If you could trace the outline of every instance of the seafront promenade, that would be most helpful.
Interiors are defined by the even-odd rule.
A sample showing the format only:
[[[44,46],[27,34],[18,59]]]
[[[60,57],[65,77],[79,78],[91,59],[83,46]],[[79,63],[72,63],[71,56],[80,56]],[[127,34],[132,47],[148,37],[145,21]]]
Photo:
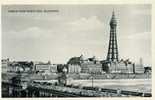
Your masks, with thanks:
[[[2,88],[3,92],[2,97],[110,97],[108,96],[113,97],[124,96],[126,97],[131,96],[135,96],[148,97],[152,96],[151,93],[139,92],[130,91],[118,89],[113,89],[103,88],[87,86],[76,86],[72,85],[60,86],[52,84],[47,84],[48,82],[45,84],[45,81],[42,85],[42,82],[40,82],[30,83],[27,87],[23,87],[19,85],[14,85],[8,82],[2,82],[3,87]]]
[[[147,77],[149,78],[142,77],[139,79],[132,78],[120,79],[116,78],[114,79],[110,79],[106,78],[106,79],[100,77],[105,75],[99,75],[96,77],[91,77],[87,75],[84,75],[87,77],[79,78],[80,79],[73,78],[68,75],[67,76],[67,84],[64,86],[58,85],[58,80],[54,78],[52,79],[48,79],[36,78],[36,75],[30,74],[22,73],[20,77],[21,81],[20,80],[21,84],[12,84],[10,80],[9,82],[10,78],[19,75],[14,73],[15,74],[8,73],[10,74],[3,74],[2,77],[3,78],[2,85],[3,97],[106,97],[111,96],[109,97],[128,96],[151,96],[152,81],[151,78]],[[140,75],[142,75],[140,74],[133,74],[135,75],[129,74],[133,76]],[[110,75],[122,75],[120,74],[107,74]],[[146,74],[142,74],[144,76],[144,75],[147,76]]]
[[[84,86],[88,87],[92,87],[93,84],[93,87],[104,88],[112,89],[116,89],[116,90],[118,89],[131,91],[138,92],[144,92],[151,93],[152,84],[152,80],[150,79],[103,79],[105,80],[98,79],[90,80],[92,79],[86,80],[87,79],[83,80],[70,80],[66,83],[69,85],[79,86],[80,88],[80,86],[84,87]],[[41,82],[54,83],[58,81],[56,80],[34,80],[37,82]]]
[[[113,89],[118,89],[131,91],[140,92],[146,92],[151,93],[152,84],[152,80],[150,79],[103,79],[105,80],[98,79],[94,79],[93,82],[93,86],[96,87],[104,88]],[[71,84],[83,86],[90,86],[88,87],[92,86],[92,80],[73,80],[68,84]]]

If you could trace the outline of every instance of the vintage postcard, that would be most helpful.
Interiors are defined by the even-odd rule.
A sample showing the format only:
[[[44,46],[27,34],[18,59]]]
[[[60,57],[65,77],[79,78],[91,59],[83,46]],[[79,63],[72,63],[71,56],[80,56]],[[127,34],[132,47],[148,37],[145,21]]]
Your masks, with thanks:
[[[113,98],[118,97],[131,97],[152,98],[152,42],[151,25],[152,19],[152,4],[84,4],[86,5],[78,4],[36,4],[38,5],[30,4],[22,4],[18,5],[14,4],[3,4],[1,7],[1,27],[2,31],[1,36],[2,41],[1,76],[1,94],[2,98],[57,98],[78,98],[87,97],[89,98],[98,97],[102,98],[109,97]]]

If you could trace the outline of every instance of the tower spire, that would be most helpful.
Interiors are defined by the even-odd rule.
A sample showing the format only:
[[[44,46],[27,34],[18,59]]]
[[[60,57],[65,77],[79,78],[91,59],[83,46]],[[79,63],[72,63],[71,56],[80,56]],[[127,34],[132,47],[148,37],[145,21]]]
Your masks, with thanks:
[[[108,50],[107,59],[109,61],[118,61],[118,52],[117,41],[117,37],[116,30],[117,22],[115,16],[114,10],[113,9],[112,16],[110,22],[110,35],[109,46]]]
[[[113,8],[112,17],[115,17],[115,13]]]
[[[115,13],[113,9],[112,16],[111,20],[116,20],[115,15]]]

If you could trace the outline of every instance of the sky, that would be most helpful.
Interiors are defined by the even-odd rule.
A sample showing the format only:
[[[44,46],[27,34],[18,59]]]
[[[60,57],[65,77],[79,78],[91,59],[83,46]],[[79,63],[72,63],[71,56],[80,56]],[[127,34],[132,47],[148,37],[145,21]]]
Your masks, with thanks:
[[[87,58],[89,57],[96,56],[97,59],[102,60],[106,59],[107,54],[108,50],[108,45],[110,32],[110,28],[109,24],[112,14],[113,9],[117,20],[117,37],[119,57],[121,59],[129,59],[133,62],[137,62],[138,64],[140,58],[142,58],[145,65],[151,65],[151,5],[147,4],[139,4],[135,5],[3,5],[2,8],[2,58],[9,58],[12,60],[41,61],[46,62],[49,60],[53,63],[66,63],[71,57],[78,56],[82,54]],[[24,10],[42,10],[40,11],[49,10],[54,10],[50,12],[8,12],[11,10],[17,10],[15,11]]]

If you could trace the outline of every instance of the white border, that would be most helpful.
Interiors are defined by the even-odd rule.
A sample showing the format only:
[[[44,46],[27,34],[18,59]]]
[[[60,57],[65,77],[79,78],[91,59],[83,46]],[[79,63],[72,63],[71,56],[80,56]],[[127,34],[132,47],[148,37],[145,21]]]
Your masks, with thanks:
[[[154,6],[155,2],[152,1],[154,0],[2,0],[4,1],[0,1],[1,5],[8,4],[6,5],[18,4],[16,5],[25,4],[34,4],[32,5],[38,4],[36,5],[41,4],[152,4],[152,96],[151,98],[135,97],[129,97],[131,98],[123,97],[112,97],[106,98],[108,97],[91,98],[0,98],[1,99],[7,100],[10,99],[18,100],[22,99],[27,100],[27,99],[31,100],[34,99],[43,100],[41,99],[47,100],[51,99],[52,100],[63,100],[61,99],[70,100],[76,99],[79,100],[83,99],[96,100],[94,99],[98,100],[100,99],[101,100],[118,100],[122,99],[127,100],[155,100],[154,96],[155,90],[154,92],[155,86],[154,87],[155,81],[154,76],[155,68],[154,70],[155,60],[154,56],[155,54],[155,43],[154,45],[155,41],[154,39],[155,35],[155,27],[154,29],[155,25],[155,19],[154,19],[155,17],[154,8],[155,10]],[[0,51],[1,53],[2,48],[1,47],[1,40],[0,42]],[[1,25],[1,19],[0,21],[0,27]],[[1,33],[0,35],[0,40],[1,38]],[[0,53],[0,58],[2,57]],[[0,80],[1,78],[1,73],[0,75]],[[1,9],[0,7],[0,11],[1,13]],[[1,66],[0,69],[1,71]],[[1,82],[0,85],[1,87]],[[1,90],[0,93],[1,95]],[[1,26],[0,29],[1,30]],[[0,31],[1,32],[3,31]]]

